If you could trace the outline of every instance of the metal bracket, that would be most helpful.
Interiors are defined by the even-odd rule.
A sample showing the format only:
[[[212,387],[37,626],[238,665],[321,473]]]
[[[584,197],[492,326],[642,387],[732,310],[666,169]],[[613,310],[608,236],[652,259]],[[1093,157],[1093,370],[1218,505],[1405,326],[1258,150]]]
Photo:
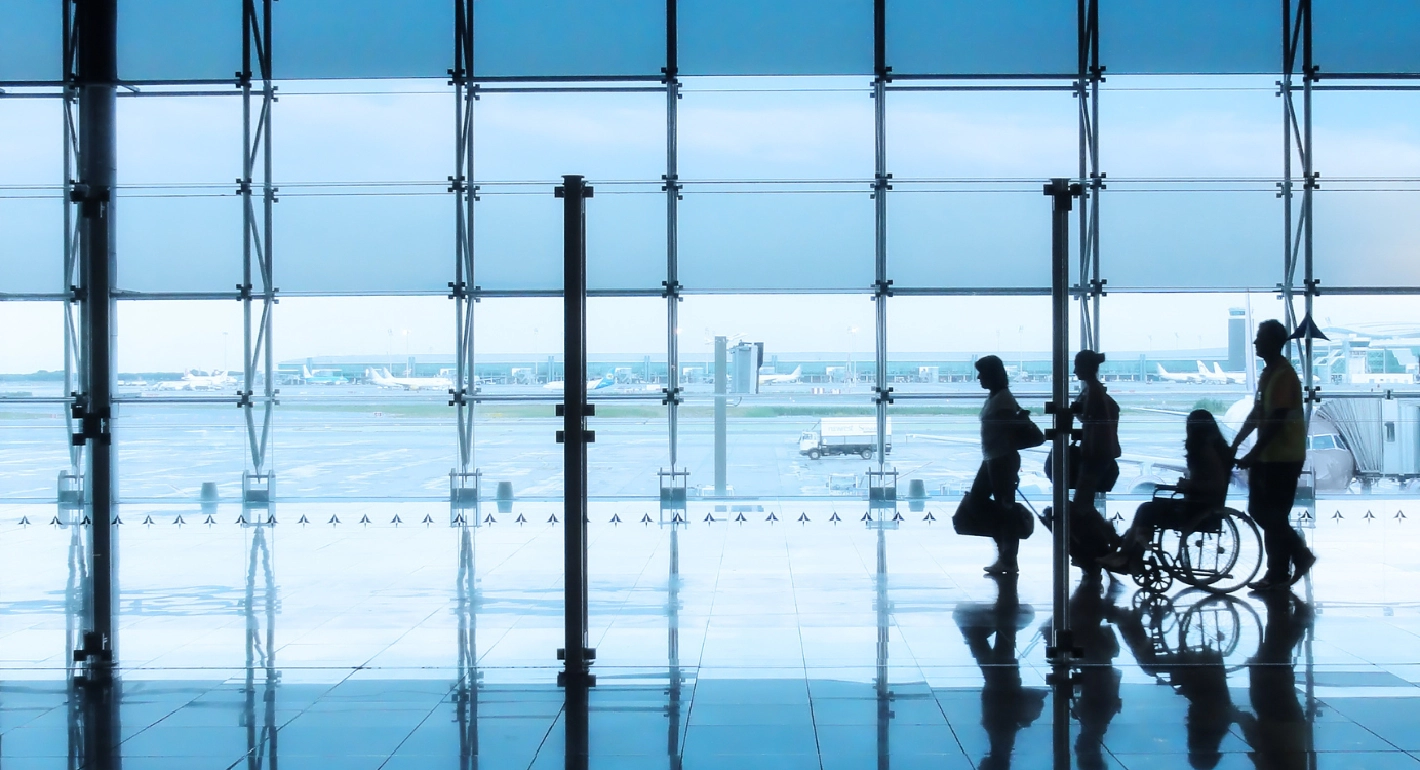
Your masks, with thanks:
[[[112,436],[110,426],[111,412],[104,410],[100,412],[89,411],[87,397],[81,394],[77,396],[70,408],[72,419],[79,424],[79,431],[71,435],[71,446],[82,447],[90,440],[94,440],[104,445],[112,445]]]
[[[667,298],[674,297],[679,301],[683,300],[681,293],[683,289],[683,285],[678,281],[661,281],[664,288],[661,294],[661,298]]]
[[[112,193],[109,187],[92,187],[88,184],[83,182],[74,182],[69,192],[69,202],[79,204],[81,216],[85,218],[91,218],[97,215],[99,209],[111,201]]]
[[[885,403],[890,405],[894,403],[894,399],[892,395],[894,388],[890,387],[885,388],[881,388],[874,387],[875,394],[874,399],[875,403]]]
[[[594,188],[590,186],[584,186],[582,189],[582,198],[590,198],[594,197]],[[566,193],[565,186],[560,185],[555,187],[554,192],[554,196],[560,199],[564,198]]]
[[[478,294],[481,290],[481,285],[475,285],[469,290],[467,283],[462,281],[456,282],[448,282],[447,286],[451,289],[446,298],[453,299],[466,299],[472,297],[475,303],[482,301]]]
[[[665,183],[661,189],[662,192],[675,191],[677,200],[684,200],[680,192],[684,186],[678,182],[678,176],[662,175],[662,179]]]
[[[1304,279],[1303,283],[1305,287],[1305,292],[1311,296],[1315,297],[1321,295],[1320,286],[1320,279],[1313,278],[1311,279]]]
[[[595,430],[580,430],[582,440],[586,443],[595,443]],[[557,430],[555,433],[555,442],[561,444],[566,443],[566,434],[564,430]]]
[[[557,417],[565,417],[566,413],[566,405],[564,404],[560,403],[555,405],[555,413]],[[595,405],[591,403],[587,403],[585,413],[581,416],[588,417],[595,416]]]
[[[235,405],[240,408],[253,406],[252,397],[254,392],[250,390],[244,391],[237,391],[238,399]]]
[[[894,177],[891,173],[876,175],[874,180],[870,188],[873,192],[870,194],[870,198],[875,198],[880,193],[892,190],[892,186],[889,181]]]
[[[662,405],[674,404],[678,406],[683,400],[680,396],[682,389],[678,387],[676,388],[663,388],[662,391],[663,394]]]
[[[1107,293],[1104,288],[1108,281],[1108,279],[1101,279],[1097,278],[1090,281],[1090,295],[1100,297],[1107,296]]]
[[[1320,172],[1313,171],[1309,176],[1303,176],[1303,190],[1320,190]]]
[[[880,279],[873,282],[874,291],[873,296],[874,300],[884,297],[893,297],[894,293],[891,288],[894,280],[888,279]]]

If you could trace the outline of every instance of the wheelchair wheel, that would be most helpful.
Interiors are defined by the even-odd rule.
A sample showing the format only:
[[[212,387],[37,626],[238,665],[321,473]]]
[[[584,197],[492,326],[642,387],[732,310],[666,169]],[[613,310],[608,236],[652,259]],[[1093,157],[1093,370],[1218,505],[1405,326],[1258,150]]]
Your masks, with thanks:
[[[1171,559],[1164,551],[1151,551],[1145,555],[1143,569],[1132,576],[1136,583],[1146,591],[1155,594],[1164,594],[1172,587],[1174,580],[1174,566]]]
[[[1190,585],[1221,593],[1229,593],[1249,583],[1261,568],[1263,552],[1261,536],[1255,524],[1245,515],[1230,509],[1224,509],[1222,517],[1216,522],[1216,526],[1202,527],[1182,533],[1179,546],[1176,574],[1181,581]]]

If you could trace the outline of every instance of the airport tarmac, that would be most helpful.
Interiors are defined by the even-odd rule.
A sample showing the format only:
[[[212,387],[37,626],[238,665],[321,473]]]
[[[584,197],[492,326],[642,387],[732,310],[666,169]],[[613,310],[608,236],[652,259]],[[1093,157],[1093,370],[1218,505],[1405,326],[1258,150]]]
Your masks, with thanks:
[[[384,390],[368,386],[290,386],[282,388],[271,437],[271,460],[277,475],[277,496],[284,499],[447,499],[450,469],[459,461],[455,413],[443,395]],[[219,392],[173,394],[123,390],[114,425],[120,498],[127,500],[197,500],[203,482],[215,482],[222,500],[238,500],[250,439],[242,413]],[[877,461],[835,455],[813,460],[799,453],[798,438],[824,415],[872,415],[871,394],[860,387],[852,393],[812,393],[813,385],[784,385],[755,396],[729,397],[727,483],[736,497],[862,497],[868,469],[878,470]],[[931,400],[924,386],[900,385],[891,408],[892,446],[885,468],[898,470],[903,488],[908,479],[922,479],[929,494],[957,494],[968,485],[980,461],[976,412],[983,392],[970,383],[935,386]],[[540,388],[485,386],[475,426],[473,465],[481,470],[486,491],[507,480],[520,499],[555,499],[561,494],[561,446],[555,442],[554,394]],[[655,394],[622,391],[596,401],[600,412],[591,421],[598,438],[590,449],[589,492],[595,498],[653,497],[659,493],[657,471],[671,466],[666,413]],[[69,465],[62,403],[0,402],[0,500],[53,500],[57,474]],[[1126,456],[1182,461],[1183,414],[1202,403],[1221,410],[1247,395],[1243,389],[1178,384],[1120,382],[1110,386],[1124,410],[1120,437]],[[689,469],[691,491],[714,484],[713,394],[692,389],[680,412],[677,466]],[[1022,492],[1033,499],[1047,495],[1042,449],[1025,453]],[[1043,384],[1021,383],[1021,403],[1043,421]],[[1120,482],[1127,487],[1142,472],[1138,463],[1124,463]],[[1166,469],[1152,474],[1168,483],[1177,473]],[[56,396],[35,388],[30,397]]]

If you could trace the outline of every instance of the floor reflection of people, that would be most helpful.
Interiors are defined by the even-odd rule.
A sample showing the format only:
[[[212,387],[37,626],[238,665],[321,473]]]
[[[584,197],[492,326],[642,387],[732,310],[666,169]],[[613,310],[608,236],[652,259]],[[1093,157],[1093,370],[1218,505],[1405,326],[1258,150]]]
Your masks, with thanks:
[[[1009,767],[1018,731],[1033,723],[1042,712],[1048,690],[1023,687],[1016,647],[1018,631],[1028,626],[1035,615],[1033,607],[1019,603],[1016,575],[997,577],[998,595],[994,604],[964,603],[958,605],[952,615],[984,677],[981,695],[982,725],[988,735],[989,749],[978,765],[981,770]]]
[[[1103,740],[1110,723],[1121,707],[1120,689],[1122,674],[1112,663],[1121,649],[1114,630],[1105,620],[1106,611],[1123,587],[1121,583],[1111,580],[1106,593],[1101,593],[1101,582],[1083,579],[1071,598],[1071,624],[1075,644],[1080,652],[1078,680],[1079,690],[1074,709],[1079,728],[1075,748],[1078,767],[1085,770],[1105,767]]]
[[[1239,720],[1246,740],[1253,749],[1251,756],[1257,769],[1307,768],[1313,747],[1312,726],[1299,700],[1292,655],[1295,647],[1302,640],[1313,621],[1312,609],[1290,591],[1269,591],[1258,593],[1267,609],[1267,618],[1258,652],[1249,663],[1249,693],[1254,715]]]
[[[1183,648],[1175,649],[1170,647],[1162,629],[1176,625],[1177,617],[1171,605],[1143,603],[1134,608],[1121,608],[1111,603],[1106,608],[1107,615],[1113,622],[1142,670],[1168,684],[1189,702],[1185,722],[1190,767],[1208,770],[1218,765],[1222,758],[1221,745],[1240,713],[1232,701],[1222,652],[1214,647]],[[1225,597],[1215,597],[1224,601],[1233,601]]]

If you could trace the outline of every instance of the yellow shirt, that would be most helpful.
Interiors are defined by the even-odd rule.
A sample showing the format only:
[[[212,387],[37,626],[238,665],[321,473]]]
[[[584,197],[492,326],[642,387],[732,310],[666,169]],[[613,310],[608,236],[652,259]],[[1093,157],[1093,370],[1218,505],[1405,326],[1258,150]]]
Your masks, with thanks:
[[[1281,409],[1287,413],[1280,429],[1270,442],[1259,451],[1258,462],[1301,462],[1305,460],[1307,431],[1300,383],[1297,373],[1289,362],[1283,361],[1266,366],[1260,378],[1257,401],[1261,409],[1261,421],[1259,428],[1274,420],[1274,414]]]

